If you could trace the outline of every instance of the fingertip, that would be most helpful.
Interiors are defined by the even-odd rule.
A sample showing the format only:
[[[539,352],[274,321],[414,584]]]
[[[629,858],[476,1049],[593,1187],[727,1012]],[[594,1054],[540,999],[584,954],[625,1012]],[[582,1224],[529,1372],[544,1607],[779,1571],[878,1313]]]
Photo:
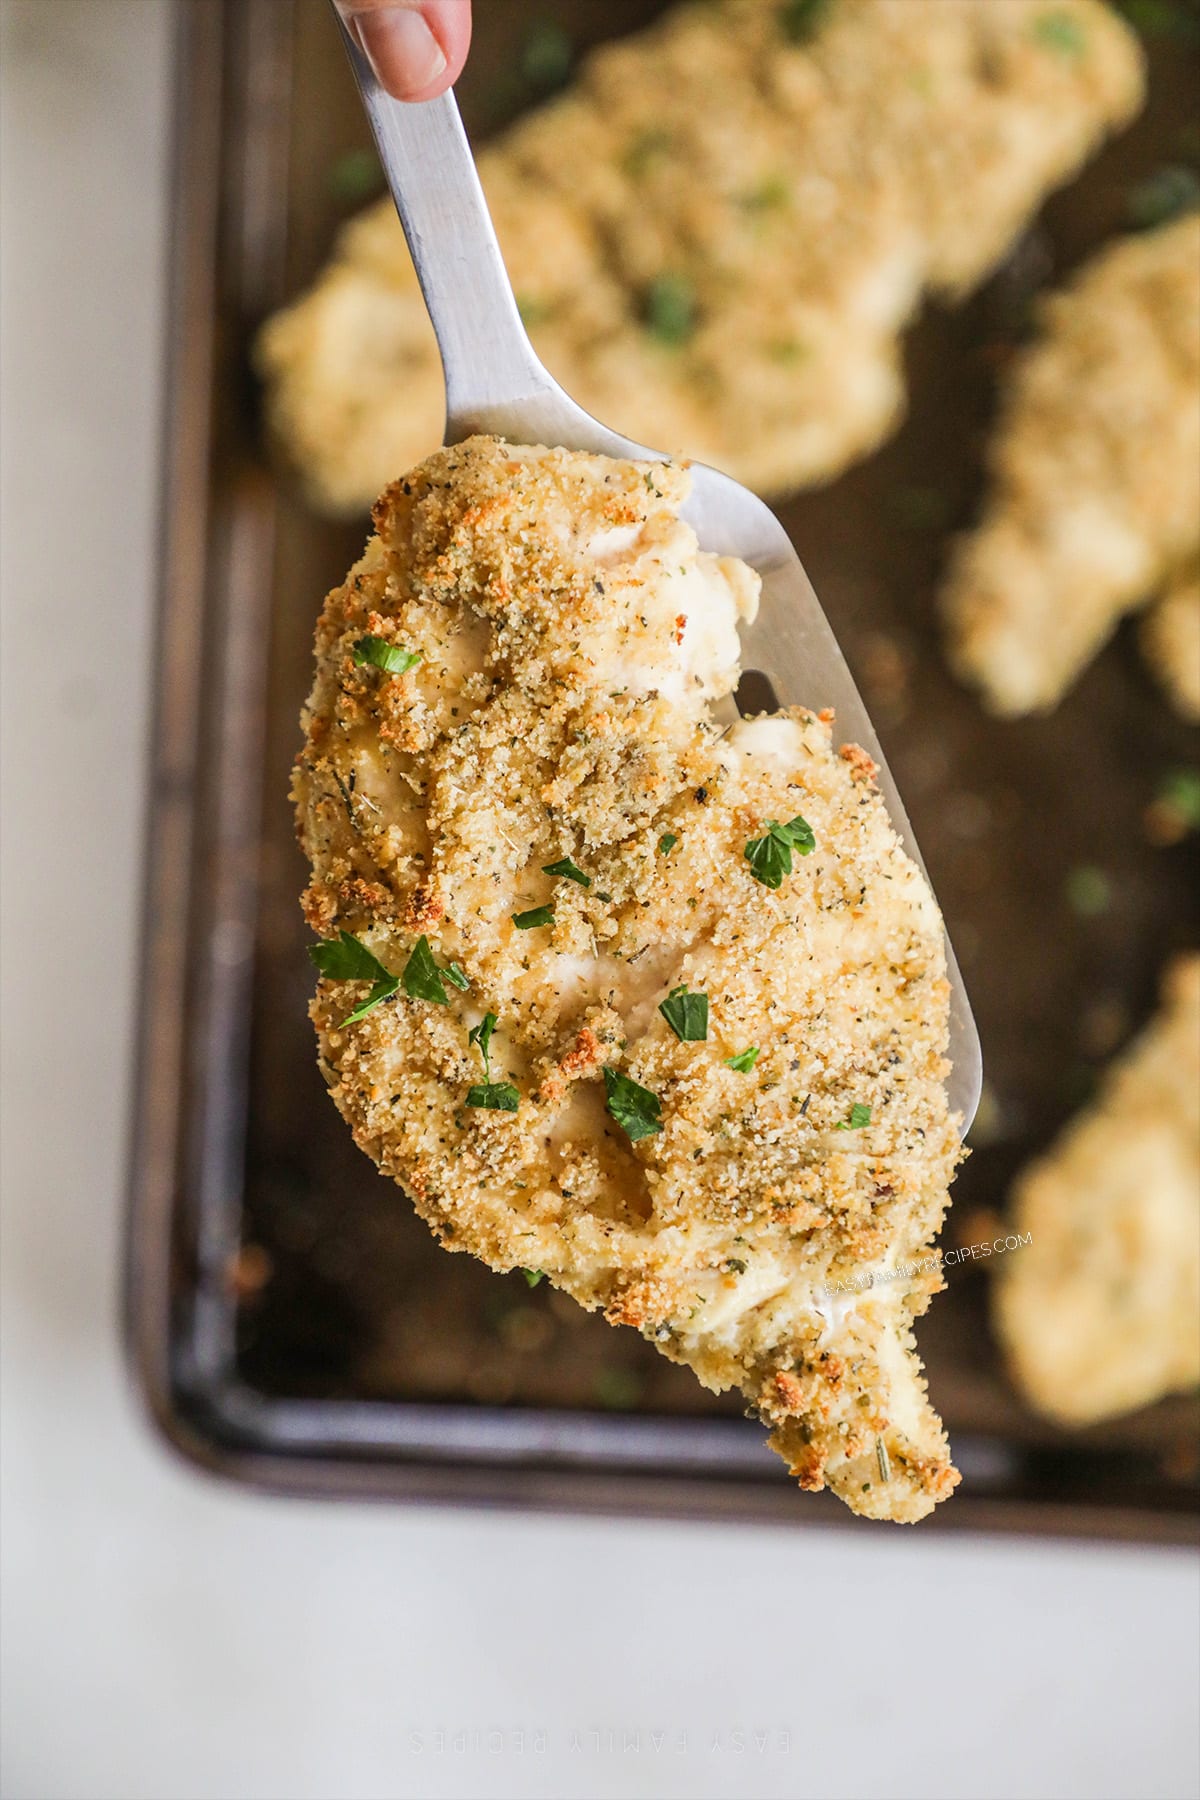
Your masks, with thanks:
[[[468,55],[472,32],[472,0],[427,0],[421,10],[446,59],[446,67],[434,86],[421,98],[432,98],[454,84],[461,73]]]
[[[414,102],[432,99],[445,92],[456,80],[465,62],[471,35],[471,0],[408,0],[338,0],[344,19],[383,87],[397,99]]]

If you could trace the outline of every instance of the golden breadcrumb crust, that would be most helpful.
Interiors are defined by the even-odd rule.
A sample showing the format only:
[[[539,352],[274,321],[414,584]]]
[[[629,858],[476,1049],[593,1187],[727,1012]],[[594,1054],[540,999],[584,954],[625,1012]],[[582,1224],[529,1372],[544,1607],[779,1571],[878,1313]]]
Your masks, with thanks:
[[[1106,640],[1123,612],[1150,599],[1200,545],[1200,217],[1194,216],[1109,246],[1043,306],[1041,336],[1016,362],[991,456],[992,489],[979,528],[960,543],[943,597],[954,661],[962,676],[980,688],[991,710],[1010,716],[1052,707]],[[1166,657],[1155,627],[1156,662]]]
[[[521,119],[479,157],[480,171],[520,306],[546,365],[588,410],[638,441],[708,461],[764,493],[781,494],[830,477],[881,442],[903,409],[898,337],[927,290],[958,297],[984,277],[1038,206],[1143,100],[1142,58],[1134,34],[1099,0],[840,0],[813,10],[811,36],[790,0],[710,0],[676,9],[641,34],[597,48],[569,92]],[[442,439],[443,383],[435,343],[390,199],[350,223],[316,286],[267,325],[258,347],[275,431],[321,507],[363,511],[386,481]]]
[[[690,485],[686,470],[474,439],[436,454],[383,493],[365,556],[326,601],[316,636],[317,669],[294,786],[300,838],[313,866],[305,913],[318,933],[352,932],[396,975],[424,933],[440,966],[458,963],[471,986],[442,1005],[401,993],[345,1026],[368,984],[322,979],[313,1008],[325,1078],[359,1145],[402,1186],[441,1241],[501,1269],[536,1268],[588,1308],[634,1327],[714,1389],[740,1386],[803,1487],[830,1485],[858,1512],[902,1520],[922,1517],[958,1480],[916,1359],[911,1324],[942,1283],[936,1271],[912,1272],[847,1298],[848,1284],[918,1258],[939,1228],[960,1146],[944,1090],[948,998],[941,919],[925,881],[899,847],[863,751],[835,745],[831,716],[797,712],[720,731],[709,706],[736,683],[736,620],[754,613],[758,578],[740,562],[703,555],[677,514]],[[753,878],[744,850],[767,826],[801,816],[816,836],[776,891]],[[633,1143],[605,1108],[604,1069],[630,1077],[660,1101],[662,1130]],[[498,1018],[489,1074],[520,1092],[515,1114],[468,1105],[484,1069],[467,1033],[491,1010]],[[657,1007],[683,983],[710,1000],[707,1038],[679,1042]],[[397,676],[354,660],[354,645],[369,634],[421,655],[420,664]],[[546,905],[553,922],[521,930],[512,917]],[[592,885],[543,872],[567,857]],[[728,1064],[750,1047],[760,1052],[749,1071]]]
[[[994,1298],[998,1331],[1015,1379],[1032,1406],[1065,1424],[1082,1425],[1131,1410],[1200,1381],[1200,956],[1191,955],[1168,969],[1160,1013],[1112,1069],[1097,1100],[1076,1119],[1049,1153],[1023,1174],[1015,1194],[1015,1225],[1033,1241],[1005,1259]]]

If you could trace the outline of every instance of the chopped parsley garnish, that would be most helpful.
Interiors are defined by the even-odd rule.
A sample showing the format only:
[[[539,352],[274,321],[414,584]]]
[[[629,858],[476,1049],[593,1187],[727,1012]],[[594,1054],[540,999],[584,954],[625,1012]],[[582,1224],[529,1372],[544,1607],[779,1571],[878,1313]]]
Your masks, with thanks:
[[[628,146],[623,158],[623,166],[626,173],[632,180],[638,180],[645,174],[653,162],[671,148],[672,140],[669,133],[662,129],[650,128],[638,133]]]
[[[520,71],[526,82],[541,92],[549,92],[563,85],[569,74],[573,58],[572,40],[560,25],[552,21],[538,21],[529,29],[520,52]]]
[[[1197,11],[1194,0],[1115,0],[1117,8],[1134,28],[1144,35],[1151,37],[1174,37],[1185,43],[1200,44],[1200,15]]]
[[[449,981],[459,991],[468,991],[470,986],[470,980],[457,962],[451,962],[446,969],[442,971],[445,980]]]
[[[393,996],[400,985],[394,976],[374,983],[366,999],[341,1022],[345,1025],[361,1020],[379,1004]]]
[[[727,1272],[737,1274],[745,1273],[747,1268],[747,1263],[741,1259],[730,1257],[725,1260],[724,1267]]]
[[[1187,829],[1200,831],[1200,769],[1179,768],[1170,771],[1164,776],[1159,786],[1156,797],[1159,804],[1170,809]]]
[[[768,819],[766,834],[746,844],[744,853],[755,879],[772,889],[778,889],[784,877],[792,872],[792,849],[803,855],[809,854],[815,848],[815,835],[807,822],[799,815],[785,825]]]
[[[342,930],[337,940],[309,946],[310,958],[321,973],[328,978],[338,980],[367,980],[373,984],[367,997],[342,1023],[346,1025],[361,1019],[377,1005],[394,995],[400,984],[399,979],[391,974],[369,949],[351,934]]]
[[[786,38],[795,43],[805,43],[813,38],[831,9],[833,0],[789,0],[779,15],[780,28]]]
[[[727,1066],[738,1072],[749,1072],[754,1066],[761,1052],[759,1047],[751,1047],[725,1060]]]
[[[950,509],[946,494],[934,485],[907,484],[893,489],[886,499],[889,509],[904,528],[915,531],[940,530],[946,528]]]
[[[592,879],[588,876],[569,858],[564,858],[543,867],[543,872],[549,875],[569,880],[587,889],[592,886]]]
[[[837,1123],[834,1129],[841,1130],[858,1130],[870,1125],[872,1112],[871,1106],[860,1103],[854,1103],[851,1107],[848,1119]]]
[[[599,1404],[614,1410],[627,1410],[636,1405],[643,1391],[642,1381],[636,1372],[613,1366],[599,1368],[593,1379],[592,1390]]]
[[[663,834],[658,841],[657,848],[657,853],[667,857],[680,840],[677,835],[668,832]]]
[[[489,1011],[480,1023],[468,1032],[468,1042],[479,1047],[484,1064],[485,1077],[490,1080],[490,1045],[497,1023],[497,1015]]]
[[[701,1042],[707,1040],[709,1005],[707,993],[689,992],[686,983],[671,990],[667,998],[659,1005],[659,1010],[677,1039],[682,1042]]]
[[[471,1086],[466,1097],[467,1106],[478,1109],[502,1111],[515,1114],[519,1109],[520,1094],[516,1086],[509,1082],[488,1083]]]
[[[422,935],[418,938],[401,977],[404,990],[409,996],[440,1005],[448,1004],[441,971],[435,961],[426,937]]]
[[[489,1011],[479,1023],[468,1032],[468,1042],[479,1048],[484,1064],[484,1082],[470,1087],[465,1101],[468,1107],[514,1113],[519,1109],[519,1090],[510,1082],[493,1082],[490,1073],[490,1044],[497,1025],[497,1015]]]
[[[1066,897],[1072,910],[1081,917],[1088,918],[1099,917],[1108,911],[1112,902],[1112,884],[1109,876],[1102,868],[1092,865],[1079,865],[1069,870],[1065,884]]]
[[[633,1142],[661,1132],[661,1102],[657,1096],[626,1075],[605,1066],[603,1071],[607,1111]]]
[[[784,175],[776,174],[767,177],[756,186],[739,196],[739,204],[744,211],[753,215],[766,213],[778,209],[788,202],[792,190]]]
[[[693,284],[683,275],[667,273],[655,278],[645,291],[643,317],[648,330],[663,343],[673,346],[685,344],[694,333],[697,321],[697,306]]]
[[[512,922],[518,930],[527,930],[552,924],[554,920],[554,910],[552,906],[540,906],[511,916]]]
[[[1079,21],[1066,10],[1055,10],[1041,15],[1033,21],[1032,32],[1039,42],[1066,57],[1079,58],[1087,48],[1087,35]]]
[[[392,979],[388,971],[370,949],[351,934],[342,929],[337,940],[308,946],[308,952],[311,960],[322,974],[337,980],[383,980]]]
[[[526,1268],[522,1268],[521,1272],[528,1286],[532,1289],[539,1285],[545,1276],[543,1271]]]
[[[371,198],[382,189],[384,182],[378,158],[372,150],[360,148],[348,151],[335,159],[328,172],[328,187],[333,196],[340,201],[350,204]]]
[[[1130,225],[1139,230],[1152,229],[1200,208],[1200,177],[1191,169],[1182,165],[1170,165],[1157,171],[1135,186],[1130,195],[1127,206],[1127,214]]]
[[[367,635],[358,639],[353,646],[353,660],[356,667],[371,665],[389,674],[396,675],[403,674],[418,664],[422,659],[422,653],[407,650],[379,636]]]
[[[522,323],[528,329],[532,329],[545,322],[551,314],[552,310],[551,306],[537,297],[519,294],[515,296],[519,315]]]

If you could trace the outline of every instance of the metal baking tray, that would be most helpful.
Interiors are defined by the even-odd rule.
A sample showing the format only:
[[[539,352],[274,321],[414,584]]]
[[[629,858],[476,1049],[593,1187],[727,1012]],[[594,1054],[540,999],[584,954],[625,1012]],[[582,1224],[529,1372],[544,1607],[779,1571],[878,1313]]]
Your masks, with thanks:
[[[291,1492],[695,1514],[864,1526],[827,1495],[800,1496],[735,1397],[713,1397],[641,1342],[558,1296],[439,1249],[402,1196],[353,1146],[318,1077],[306,1007],[312,979],[297,898],[304,879],[286,796],[319,601],[359,552],[367,526],[321,522],[266,453],[249,348],[261,318],[312,278],[370,165],[365,130],[325,0],[188,0],[180,7],[168,418],[164,446],[162,597],[126,1294],[129,1354],[153,1419],[187,1457],[225,1475]],[[1167,711],[1122,632],[1052,718],[997,725],[946,675],[932,600],[947,532],[971,517],[999,368],[1025,325],[1030,297],[1122,225],[1132,183],[1172,159],[1188,115],[1196,64],[1166,45],[1155,50],[1151,107],[1141,121],[1048,206],[1003,269],[965,308],[928,311],[907,343],[911,409],[902,431],[866,464],[782,510],[872,707],[963,959],[984,1041],[990,1093],[947,1231],[958,1244],[989,1239],[1011,1175],[1071,1115],[1104,1061],[1149,1013],[1162,960],[1191,933],[1196,867],[1189,848],[1150,845],[1142,820],[1165,769],[1196,761],[1195,739]],[[1065,1434],[1028,1415],[1005,1382],[988,1329],[984,1272],[965,1262],[921,1325],[921,1350],[965,1480],[934,1525],[1181,1541],[1193,1535],[1198,1487],[1195,1408],[1183,1397],[1083,1433]],[[478,7],[475,48],[459,91],[469,129],[479,137],[512,115],[589,42],[636,27],[659,9],[640,0]],[[1109,874],[1111,906],[1089,919],[1070,910],[1071,870],[1099,862]]]

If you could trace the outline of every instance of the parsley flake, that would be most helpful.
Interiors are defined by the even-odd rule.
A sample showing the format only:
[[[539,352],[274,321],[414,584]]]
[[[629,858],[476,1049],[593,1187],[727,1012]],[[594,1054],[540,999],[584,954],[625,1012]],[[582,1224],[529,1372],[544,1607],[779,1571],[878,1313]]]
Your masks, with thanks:
[[[405,993],[412,997],[440,1005],[449,1004],[443,983],[442,974],[435,961],[426,937],[422,935],[418,939],[405,967],[401,979]]]
[[[1068,904],[1077,915],[1084,918],[1100,917],[1111,909],[1113,897],[1112,881],[1105,870],[1095,865],[1078,865],[1068,872],[1064,885]]]
[[[1118,10],[1140,34],[1150,37],[1168,37],[1193,46],[1200,42],[1200,20],[1195,9],[1195,0],[1115,0]]]
[[[754,1066],[761,1052],[759,1047],[751,1047],[725,1060],[727,1066],[738,1072],[749,1072]]]
[[[400,983],[368,948],[351,934],[342,930],[337,940],[309,946],[309,956],[322,975],[335,980],[366,980],[372,983],[368,997],[341,1022],[344,1026],[362,1019],[380,1003],[395,994]]]
[[[468,1091],[466,1098],[467,1106],[479,1109],[500,1111],[515,1114],[519,1109],[520,1094],[517,1088],[510,1082],[489,1083],[473,1085]]]
[[[1087,46],[1087,36],[1079,21],[1065,10],[1046,12],[1035,19],[1032,28],[1033,35],[1040,43],[1066,57],[1077,59],[1083,54]]]
[[[388,674],[395,675],[403,674],[421,662],[423,653],[407,650],[379,636],[367,635],[358,639],[353,646],[353,660],[356,667],[373,666]]]
[[[330,193],[338,200],[350,204],[363,202],[380,192],[384,184],[378,158],[373,151],[366,149],[352,149],[339,156],[330,167],[327,179]]]
[[[552,876],[559,877],[572,881],[586,889],[592,887],[592,879],[588,876],[569,858],[563,858],[548,865],[544,865],[542,872]]]
[[[554,908],[550,906],[540,906],[511,916],[512,922],[518,930],[527,930],[552,924],[554,920]]]
[[[1192,169],[1181,165],[1169,165],[1148,176],[1132,190],[1127,205],[1127,215],[1130,225],[1137,230],[1153,229],[1200,207],[1200,179]]]
[[[651,334],[668,346],[684,345],[693,335],[697,322],[697,303],[693,285],[684,275],[668,273],[656,277],[644,291],[643,320]]]
[[[571,38],[560,25],[552,21],[536,21],[529,30],[520,49],[520,71],[526,82],[541,93],[551,92],[564,84],[570,72],[574,51]]]
[[[786,178],[778,173],[766,177],[758,185],[739,196],[739,204],[744,211],[752,215],[759,215],[774,211],[787,204],[791,195],[791,188]]]
[[[1180,767],[1169,771],[1161,780],[1156,797],[1158,803],[1176,813],[1184,829],[1200,830],[1200,770]]]
[[[468,1042],[479,1047],[484,1062],[485,1078],[490,1079],[490,1045],[497,1023],[497,1015],[489,1010],[480,1023],[468,1032]]]
[[[446,969],[442,972],[445,980],[449,981],[457,990],[465,992],[469,990],[470,980],[457,962],[451,962]]]
[[[323,975],[336,980],[370,980],[375,981],[391,979],[389,972],[369,948],[343,929],[336,941],[328,941],[308,946],[308,952],[311,960]]]
[[[467,1107],[515,1113],[519,1110],[520,1094],[514,1084],[505,1081],[495,1082],[491,1079],[490,1064],[490,1046],[497,1024],[497,1015],[489,1011],[479,1023],[468,1032],[468,1042],[479,1048],[484,1064],[484,1082],[471,1086],[466,1097]]]
[[[671,135],[663,129],[651,128],[638,133],[629,144],[622,158],[622,165],[627,175],[633,180],[638,180],[647,173],[653,163],[672,148]]]
[[[521,1272],[528,1286],[532,1289],[539,1285],[545,1276],[543,1271],[526,1268],[522,1268]]]
[[[841,1130],[858,1130],[870,1125],[872,1112],[871,1106],[860,1103],[854,1103],[851,1107],[848,1119],[837,1123],[834,1129]]]
[[[779,25],[783,35],[793,43],[805,43],[811,41],[824,21],[832,6],[832,0],[789,0],[779,15]]]
[[[807,821],[798,815],[785,825],[769,819],[764,836],[747,842],[744,852],[754,878],[771,889],[778,889],[784,877],[792,872],[792,852],[794,848],[800,855],[808,855],[815,847],[815,836]]]
[[[552,314],[553,308],[544,301],[531,295],[515,295],[519,315],[522,323],[527,330],[535,328],[546,321]]]
[[[396,978],[390,977],[385,980],[378,981],[371,988],[367,998],[342,1021],[343,1025],[348,1025],[359,1021],[383,1001],[392,997],[398,991],[399,983]]]
[[[684,1042],[701,1042],[707,1040],[709,1005],[707,993],[690,993],[686,983],[671,990],[667,998],[658,1009],[679,1041]]]
[[[606,1066],[603,1071],[606,1094],[606,1106],[610,1115],[633,1142],[661,1132],[661,1102],[656,1095],[629,1077]]]
[[[664,856],[668,856],[680,840],[677,835],[668,832],[663,834],[660,838],[657,845],[657,853]]]

